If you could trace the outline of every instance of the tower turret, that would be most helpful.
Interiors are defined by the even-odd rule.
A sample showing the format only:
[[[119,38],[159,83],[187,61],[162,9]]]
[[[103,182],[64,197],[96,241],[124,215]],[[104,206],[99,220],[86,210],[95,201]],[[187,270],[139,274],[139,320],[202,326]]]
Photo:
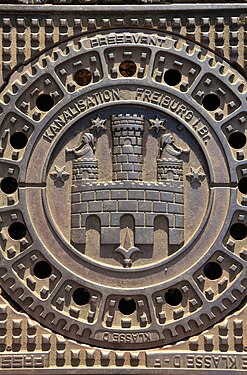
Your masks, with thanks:
[[[88,133],[83,133],[79,143],[76,147],[71,149],[69,148],[66,149],[66,153],[74,155],[73,164],[73,181],[77,182],[85,180],[96,180],[98,177],[98,161],[95,157],[95,152],[94,147],[96,142],[95,138],[92,134]]]
[[[183,162],[180,160],[175,161],[177,160],[162,159],[158,159],[157,163],[157,167],[158,181],[168,181],[166,180],[173,181],[178,181],[183,182]]]
[[[74,182],[82,181],[87,180],[97,180],[98,176],[98,160],[80,160],[82,161],[73,160],[73,173],[72,177]]]
[[[183,182],[183,162],[180,158],[182,154],[189,154],[190,150],[179,147],[175,144],[173,136],[170,132],[161,136],[161,153],[160,157],[157,161],[157,177],[158,181],[164,181],[168,180],[172,181]]]
[[[111,117],[111,121],[113,138],[113,180],[142,180],[142,162],[143,140],[144,120],[144,116],[126,114],[124,115],[115,115]]]

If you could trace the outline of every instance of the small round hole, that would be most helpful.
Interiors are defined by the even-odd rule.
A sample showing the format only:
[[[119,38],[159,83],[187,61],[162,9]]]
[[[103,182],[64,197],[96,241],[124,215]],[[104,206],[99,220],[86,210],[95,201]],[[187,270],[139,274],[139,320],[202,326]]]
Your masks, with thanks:
[[[73,297],[72,295],[74,302],[78,305],[85,305],[89,303],[90,299],[90,294],[87,289],[81,288],[77,288],[73,293]]]
[[[221,277],[222,275],[222,269],[220,265],[218,263],[214,262],[210,262],[206,264],[204,268],[204,274],[207,278],[211,280],[215,280]]]
[[[228,140],[231,147],[236,148],[234,149],[239,149],[245,146],[246,142],[246,138],[245,134],[237,131],[235,132],[234,132],[229,136],[229,140]]]
[[[124,315],[130,315],[135,312],[136,308],[136,303],[134,299],[130,297],[123,297],[119,302],[118,307],[120,312]]]
[[[54,105],[54,101],[52,97],[50,95],[46,94],[39,95],[36,101],[36,105],[40,111],[46,112],[50,110]]]
[[[240,180],[238,184],[238,188],[241,193],[246,194],[247,194],[247,177],[245,177],[241,179]]]
[[[79,69],[75,74],[74,79],[77,84],[81,86],[85,86],[89,84],[90,83],[92,79],[92,75],[90,71],[86,69]]]
[[[26,236],[26,228],[24,224],[20,222],[16,222],[12,224],[11,224],[8,229],[8,232],[11,238],[15,240],[19,240]]]
[[[1,180],[1,190],[6,194],[10,194],[14,193],[17,189],[18,188],[18,184],[16,179],[12,177],[6,177]]]
[[[215,94],[207,94],[203,99],[202,104],[205,109],[209,111],[213,111],[217,109],[220,105],[220,98]]]
[[[131,77],[135,74],[137,69],[136,65],[133,61],[129,60],[125,60],[127,61],[123,61],[119,66],[119,70],[121,75],[125,77]]]
[[[50,276],[52,272],[52,268],[50,264],[48,262],[44,261],[40,261],[36,263],[33,270],[35,276],[40,279],[44,279],[50,277]]]
[[[175,288],[176,289],[169,289],[165,294],[165,299],[166,303],[167,303],[172,306],[176,306],[180,304],[182,302],[183,296],[180,290]]]
[[[236,223],[232,225],[230,229],[230,233],[231,237],[232,237],[236,240],[241,240],[245,239],[247,232],[247,227],[242,223]]]
[[[12,134],[10,138],[10,143],[13,148],[18,149],[23,149],[26,145],[28,141],[28,140],[27,136],[23,133],[21,132],[17,132],[13,134]]]
[[[164,82],[171,86],[175,86],[179,84],[182,78],[182,76],[180,72],[178,70],[174,69],[169,69],[165,72],[164,77]]]

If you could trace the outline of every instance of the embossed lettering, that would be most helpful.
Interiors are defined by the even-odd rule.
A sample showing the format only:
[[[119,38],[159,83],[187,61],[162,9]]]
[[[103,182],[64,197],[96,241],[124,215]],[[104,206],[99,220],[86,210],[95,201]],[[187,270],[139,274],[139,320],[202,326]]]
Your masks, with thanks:
[[[177,355],[173,357],[173,366],[176,368],[180,368],[181,366],[181,357],[178,355]]]
[[[171,111],[189,123],[194,117],[193,111],[189,110],[185,104],[179,102],[179,100],[174,99],[169,96],[162,93],[158,91],[153,91],[150,89],[144,89],[140,87],[136,89],[136,94],[135,99],[138,100],[142,100],[142,101],[156,104]],[[197,132],[204,142],[205,144],[211,138],[208,127],[202,124],[200,119],[196,119],[191,125],[193,129]]]
[[[152,332],[148,332],[128,333],[118,333],[116,332],[112,333],[104,332],[102,336],[102,338],[104,341],[115,342],[129,342],[134,343],[149,342],[153,341],[152,338]]]
[[[0,356],[0,367],[5,368],[41,368],[45,367],[48,358],[47,354],[44,354],[36,353],[34,354],[22,354],[4,355]]]
[[[118,89],[112,89],[110,90],[104,90],[101,92],[94,93],[89,96],[87,96],[84,100],[80,99],[77,103],[72,104],[58,116],[44,133],[43,138],[47,141],[51,143],[55,137],[67,123],[77,116],[82,113],[87,109],[89,109],[103,103],[111,101],[115,101],[120,100],[120,95]]]
[[[242,369],[247,369],[247,356],[243,356],[242,359]]]
[[[124,44],[122,43],[128,44],[126,43],[133,44],[142,44],[155,46],[162,47],[165,43],[165,39],[151,35],[136,34],[132,34],[125,33],[121,34],[117,34],[113,35],[96,37],[89,40],[92,48],[102,46],[116,44]]]

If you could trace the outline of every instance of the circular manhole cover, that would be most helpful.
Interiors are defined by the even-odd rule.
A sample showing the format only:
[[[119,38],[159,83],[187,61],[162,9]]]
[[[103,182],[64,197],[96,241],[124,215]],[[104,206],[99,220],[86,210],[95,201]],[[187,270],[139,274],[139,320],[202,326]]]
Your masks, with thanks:
[[[246,89],[244,78],[225,61],[199,46],[176,36],[155,32],[115,30],[81,36],[52,48],[13,74],[4,90],[1,108],[1,224],[1,286],[30,316],[62,335],[90,344],[112,348],[151,348],[184,339],[208,328],[236,308],[246,294],[246,203],[245,199],[247,167],[246,157]]]

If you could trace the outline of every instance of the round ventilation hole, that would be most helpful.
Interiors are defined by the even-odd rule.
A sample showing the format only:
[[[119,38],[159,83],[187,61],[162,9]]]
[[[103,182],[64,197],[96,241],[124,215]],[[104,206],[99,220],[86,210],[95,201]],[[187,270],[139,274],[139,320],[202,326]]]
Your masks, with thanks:
[[[220,265],[218,263],[214,262],[210,262],[206,264],[204,268],[204,274],[207,278],[211,280],[215,280],[221,277],[222,275],[222,269]]]
[[[120,312],[124,315],[130,315],[136,311],[136,303],[134,299],[130,297],[123,297],[119,302],[118,307]]]
[[[14,193],[17,189],[18,188],[18,184],[16,179],[12,177],[6,177],[1,180],[1,190],[6,194],[10,194]]]
[[[50,277],[50,276],[52,272],[52,268],[50,264],[46,261],[40,261],[36,263],[33,270],[35,276],[40,279],[44,279]]]

